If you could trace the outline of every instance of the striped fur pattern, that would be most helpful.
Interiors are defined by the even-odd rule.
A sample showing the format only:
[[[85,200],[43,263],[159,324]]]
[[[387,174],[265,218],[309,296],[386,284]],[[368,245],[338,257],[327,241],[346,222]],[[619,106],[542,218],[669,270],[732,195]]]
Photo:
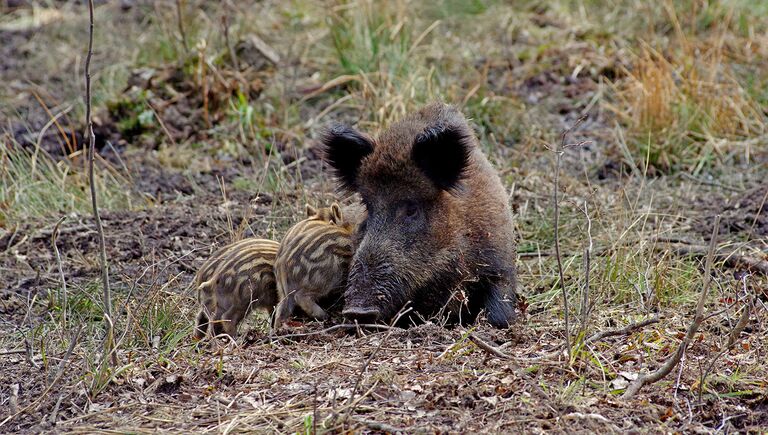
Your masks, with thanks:
[[[338,203],[333,203],[331,207],[316,209],[307,205],[307,218],[293,226],[288,232],[281,243],[275,263],[275,273],[278,291],[281,301],[277,309],[275,328],[279,326],[292,315],[297,304],[307,314],[319,320],[325,320],[329,315],[316,303],[322,298],[336,294],[341,295],[344,290],[350,262],[353,254],[353,225],[344,222]]]
[[[274,265],[279,246],[277,242],[265,239],[249,238],[221,248],[212,255],[199,270],[195,282],[198,292],[198,300],[202,306],[197,318],[194,336],[198,340],[204,337],[210,328],[215,336],[224,333],[234,337],[240,322],[253,308],[263,308],[271,313],[278,302]]]

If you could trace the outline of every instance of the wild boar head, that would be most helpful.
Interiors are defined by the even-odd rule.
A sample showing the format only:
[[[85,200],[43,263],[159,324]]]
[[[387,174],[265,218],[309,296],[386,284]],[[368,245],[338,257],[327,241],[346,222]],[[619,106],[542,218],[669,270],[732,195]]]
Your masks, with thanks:
[[[323,139],[326,158],[344,188],[359,193],[367,210],[367,219],[360,225],[358,247],[352,262],[345,298],[345,316],[361,321],[389,320],[409,301],[418,312],[420,305],[445,304],[462,278],[461,266],[466,208],[462,206],[465,178],[471,176],[473,153],[477,147],[475,137],[462,114],[452,107],[441,104],[433,104],[391,126],[376,139],[343,125],[335,125],[328,129]]]

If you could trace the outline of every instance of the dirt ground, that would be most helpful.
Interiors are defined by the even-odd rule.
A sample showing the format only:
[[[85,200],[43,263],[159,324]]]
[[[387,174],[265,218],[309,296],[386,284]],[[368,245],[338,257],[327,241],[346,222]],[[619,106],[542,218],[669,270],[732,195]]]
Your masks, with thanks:
[[[768,306],[768,132],[747,125],[748,137],[724,134],[711,140],[691,166],[634,149],[623,143],[632,123],[610,108],[625,101],[616,92],[638,67],[625,51],[595,30],[578,43],[569,29],[579,11],[514,2],[491,5],[477,23],[517,7],[524,18],[487,50],[478,48],[482,28],[466,32],[469,66],[447,62],[423,24],[407,43],[431,41],[418,57],[445,61],[441,91],[422,91],[463,105],[509,191],[519,230],[520,318],[508,331],[491,328],[482,318],[476,325],[444,326],[437,318],[409,328],[358,329],[342,327],[339,313],[325,323],[296,318],[279,337],[269,337],[265,313],[252,315],[236,340],[191,340],[197,302],[192,283],[196,270],[218,246],[248,236],[279,238],[301,215],[305,203],[355,202],[355,197],[340,198],[317,148],[318,130],[329,120],[346,121],[374,132],[417,104],[406,96],[419,92],[414,80],[390,83],[374,74],[329,73],[328,34],[315,4],[262,2],[226,6],[198,1],[185,2],[187,42],[178,31],[173,2],[127,1],[96,2],[101,34],[96,40],[94,123],[106,250],[110,266],[118,340],[117,365],[107,370],[99,366],[104,333],[97,234],[84,179],[82,83],[86,10],[79,2],[0,2],[0,81],[3,181],[0,228],[0,423],[1,433],[277,432],[282,433],[550,433],[704,432],[759,433],[768,430]],[[693,317],[716,215],[721,216],[706,320],[674,372],[627,401],[620,396],[637,374],[655,369],[674,353]],[[572,349],[567,353],[552,233],[553,142],[584,113],[591,115],[568,140],[589,142],[564,152],[560,171],[562,256],[571,300]],[[590,314],[581,305],[585,246],[592,245]],[[50,162],[50,176],[35,177],[35,169],[13,172],[16,156]],[[659,322],[589,342],[588,336],[655,316]],[[440,37],[452,42],[454,21],[449,16],[435,19]],[[744,309],[751,312],[733,347],[724,345]],[[401,68],[392,75],[425,77],[431,68]],[[335,15],[352,9],[341,2],[328,2]],[[756,54],[768,51],[765,38],[754,40]],[[220,25],[230,19],[233,31],[225,41]],[[765,124],[764,108],[755,118]],[[46,203],[45,195],[64,199]],[[537,37],[553,40],[536,46]]]

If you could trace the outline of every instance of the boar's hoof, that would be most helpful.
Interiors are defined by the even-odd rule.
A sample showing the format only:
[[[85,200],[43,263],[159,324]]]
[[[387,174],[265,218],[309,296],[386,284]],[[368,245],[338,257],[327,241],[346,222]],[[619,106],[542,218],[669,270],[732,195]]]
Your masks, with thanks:
[[[380,317],[380,313],[377,309],[371,308],[367,308],[353,307],[344,309],[342,313],[346,318],[357,322],[361,324],[368,324],[373,323]]]

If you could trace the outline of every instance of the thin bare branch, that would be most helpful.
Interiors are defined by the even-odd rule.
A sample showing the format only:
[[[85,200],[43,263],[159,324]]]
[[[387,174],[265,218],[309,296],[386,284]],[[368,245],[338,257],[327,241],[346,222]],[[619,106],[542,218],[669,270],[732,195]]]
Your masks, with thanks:
[[[89,0],[89,36],[88,51],[85,64],[86,96],[86,115],[88,147],[88,174],[93,214],[96,222],[99,239],[99,247],[103,292],[103,309],[107,331],[103,347],[104,359],[110,358],[113,366],[117,364],[117,356],[114,347],[114,324],[111,311],[111,293],[109,277],[109,272],[106,253],[104,232],[98,208],[96,187],[94,180],[95,137],[93,130],[91,103],[91,80],[90,67],[93,51],[94,17],[94,9],[93,0]]]
[[[696,308],[696,312],[684,338],[674,355],[670,358],[657,370],[648,374],[641,375],[634,381],[629,386],[622,396],[623,400],[628,400],[637,394],[643,386],[659,381],[668,375],[680,361],[698,330],[704,318],[704,306],[712,280],[711,273],[718,233],[719,225],[721,217],[717,214],[715,221],[706,261],[703,286]]]
[[[587,228],[588,244],[584,251],[584,282],[582,288],[582,294],[580,312],[580,318],[581,316],[579,336],[585,335],[587,331],[591,309],[589,294],[591,262],[591,255],[593,247],[593,241],[591,232],[592,222],[589,215],[587,202],[585,199],[584,204],[584,214],[587,221]]]
[[[749,322],[756,297],[747,296],[746,302],[739,320],[730,332],[726,345],[714,357],[702,375],[699,383],[698,400],[701,402],[706,379],[712,371],[717,361],[734,346]]]
[[[510,359],[510,356],[506,354],[494,346],[486,342],[473,333],[470,333],[468,337],[473,343],[483,350],[494,356],[505,359]]]
[[[718,252],[714,253],[715,258],[723,260],[726,266],[730,267],[747,269],[768,276],[768,261],[746,255],[740,254],[734,251],[728,252]],[[707,252],[705,246],[685,243],[679,243],[668,247],[679,255],[692,255],[703,256]]]
[[[570,362],[571,356],[570,333],[570,319],[568,299],[564,276],[560,247],[559,234],[559,175],[562,155],[564,150],[574,145],[567,144],[567,136],[586,119],[588,115],[585,115],[580,118],[570,127],[562,132],[560,146],[554,149],[555,157],[555,166],[553,196],[554,218],[554,232],[555,254],[558,268],[559,282],[562,290],[564,321],[564,332],[568,357]]]
[[[584,343],[587,344],[609,337],[621,335],[627,335],[637,330],[649,325],[660,322],[658,317],[652,317],[652,318],[630,324],[623,328],[607,330],[595,333],[585,340]]]

